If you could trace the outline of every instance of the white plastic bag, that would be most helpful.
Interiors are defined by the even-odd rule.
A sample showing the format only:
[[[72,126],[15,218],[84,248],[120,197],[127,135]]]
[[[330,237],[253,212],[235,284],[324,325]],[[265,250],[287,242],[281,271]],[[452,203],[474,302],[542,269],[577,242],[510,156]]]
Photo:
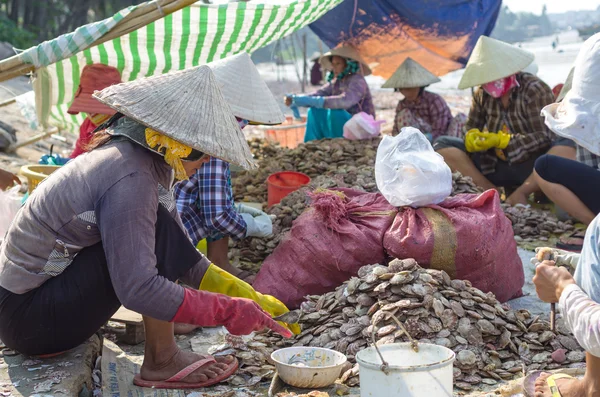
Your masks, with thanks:
[[[371,115],[364,112],[359,112],[344,124],[343,133],[344,138],[351,140],[371,139],[378,136],[380,133],[381,124],[385,123],[385,121],[376,121]]]
[[[452,186],[452,176],[450,168],[446,164],[442,156],[435,152],[426,137],[418,129],[411,127],[404,127],[396,137],[385,136],[378,147],[375,165],[375,175],[378,188],[389,203],[395,206],[406,206],[419,207],[440,203],[451,194]]]
[[[0,190],[0,241],[2,240],[7,232],[12,221],[16,215],[21,206],[21,197],[19,194],[20,186],[16,186],[4,191]]]

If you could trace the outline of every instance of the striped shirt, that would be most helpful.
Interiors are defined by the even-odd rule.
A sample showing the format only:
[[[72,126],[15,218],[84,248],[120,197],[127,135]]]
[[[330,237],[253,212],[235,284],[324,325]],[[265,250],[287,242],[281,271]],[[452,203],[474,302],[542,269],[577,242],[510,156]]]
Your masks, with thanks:
[[[175,187],[175,194],[178,213],[195,246],[200,241],[206,238],[214,241],[228,235],[237,240],[245,237],[247,226],[240,214],[235,210],[229,164],[219,159],[211,157],[210,161],[202,165],[193,176],[186,181],[179,182]]]
[[[550,88],[545,83],[535,76],[527,73],[517,73],[517,79],[519,86],[514,88],[511,95],[508,108],[504,108],[500,99],[493,98],[480,87],[474,92],[472,104],[466,125],[466,130],[475,129],[497,132],[502,130],[505,125],[512,136],[509,144],[504,153],[509,164],[517,164],[538,156],[549,149],[554,138],[554,135],[545,124],[540,112],[543,107],[554,102],[554,97]],[[493,173],[499,160],[493,149],[481,155],[481,170],[483,174]]]

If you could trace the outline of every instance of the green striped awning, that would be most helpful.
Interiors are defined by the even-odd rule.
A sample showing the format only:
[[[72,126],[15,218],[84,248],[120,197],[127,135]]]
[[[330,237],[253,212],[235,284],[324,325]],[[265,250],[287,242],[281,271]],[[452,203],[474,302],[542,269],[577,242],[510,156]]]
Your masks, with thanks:
[[[80,73],[86,64],[101,63],[116,67],[121,73],[123,82],[203,64],[244,51],[250,53],[301,28],[314,21],[343,0],[301,0],[269,3],[265,2],[241,2],[213,5],[208,5],[196,3],[126,35],[83,51],[79,50],[109,31],[134,8],[126,9],[103,21],[84,26],[72,33],[34,47],[21,55],[23,59],[37,67],[37,73],[34,85],[39,124],[45,127],[52,125],[64,131],[76,132],[85,115],[69,115],[67,111],[79,84]]]

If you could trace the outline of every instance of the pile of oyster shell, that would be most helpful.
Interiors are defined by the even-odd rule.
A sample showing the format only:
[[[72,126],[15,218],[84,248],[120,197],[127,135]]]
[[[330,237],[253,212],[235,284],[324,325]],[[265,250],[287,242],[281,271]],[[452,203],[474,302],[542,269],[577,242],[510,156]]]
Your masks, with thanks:
[[[501,204],[506,216],[512,221],[516,242],[547,241],[551,235],[560,235],[568,231],[574,230],[573,222],[570,219],[564,222],[560,221],[550,212],[523,206],[511,206],[507,204]]]
[[[454,375],[455,386],[464,390],[471,390],[482,384],[492,385],[535,370],[549,370],[561,367],[581,367],[586,355],[559,318],[556,332],[549,331],[549,322],[524,310],[513,310],[497,301],[492,293],[485,293],[471,285],[469,281],[453,280],[443,271],[421,268],[414,259],[399,260],[395,259],[388,266],[372,265],[362,267],[358,274],[332,292],[319,296],[309,296],[299,310],[290,314],[298,316],[302,331],[293,341],[281,340],[277,346],[314,346],[334,349],[347,355],[350,362],[354,362],[357,353],[371,344],[371,336],[374,331],[377,346],[410,340],[397,325],[393,315],[402,323],[408,333],[419,343],[432,343],[450,348],[455,352]],[[358,364],[344,372],[341,379],[349,386],[359,385]]]

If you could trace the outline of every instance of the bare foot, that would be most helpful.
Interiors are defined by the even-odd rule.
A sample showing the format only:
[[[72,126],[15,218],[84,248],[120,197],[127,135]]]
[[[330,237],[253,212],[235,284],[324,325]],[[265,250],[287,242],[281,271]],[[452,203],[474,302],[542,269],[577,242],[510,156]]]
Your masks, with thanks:
[[[590,396],[593,394],[588,394],[588,389],[583,381],[575,378],[564,378],[555,380],[559,392],[562,397],[577,397]],[[547,373],[542,373],[535,382],[535,392],[534,397],[552,397],[552,393],[547,383],[547,378],[553,374]]]
[[[528,203],[528,198],[525,194],[521,193],[517,190],[516,189],[506,200],[506,202],[512,206],[516,206],[514,205],[519,204],[527,205]]]
[[[183,335],[188,334],[201,327],[191,324],[175,323],[174,326],[174,334],[177,335]]]
[[[208,356],[202,355],[178,349],[167,359],[159,362],[153,362],[145,355],[144,362],[141,368],[140,373],[141,378],[148,381],[160,381],[168,379],[186,367]],[[184,378],[181,382],[192,383],[206,382],[223,374],[235,359],[233,356],[222,356],[215,357],[216,363],[205,365]]]

